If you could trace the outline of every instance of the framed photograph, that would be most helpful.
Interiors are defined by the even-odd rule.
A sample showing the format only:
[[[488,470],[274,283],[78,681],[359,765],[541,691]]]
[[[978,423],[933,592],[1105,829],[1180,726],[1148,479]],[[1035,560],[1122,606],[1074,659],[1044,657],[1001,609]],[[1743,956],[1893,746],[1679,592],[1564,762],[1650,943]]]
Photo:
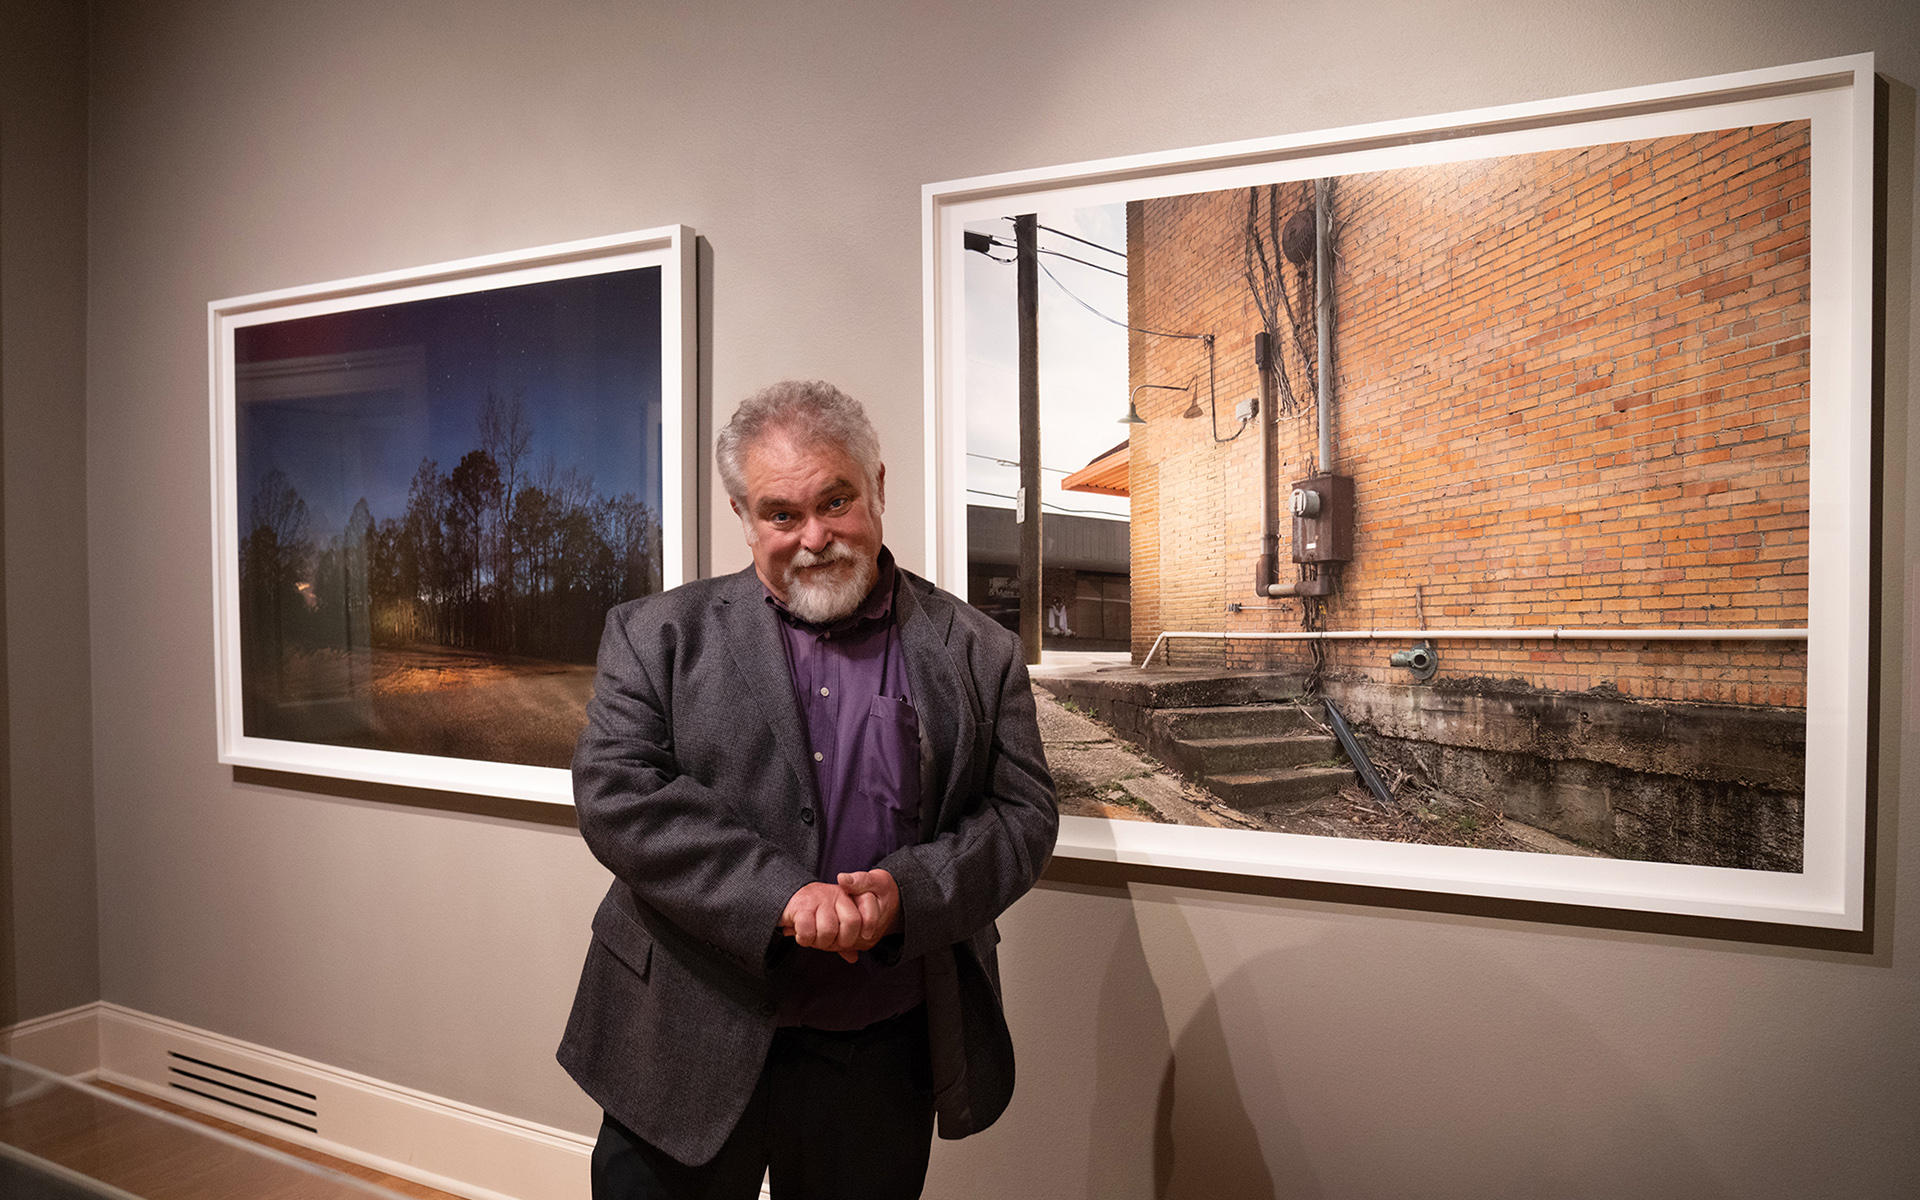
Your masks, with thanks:
[[[924,188],[928,547],[937,580],[1017,629],[1024,595],[1040,597],[1041,688],[1124,754],[1107,778],[1083,779],[1081,750],[1048,748],[1064,789],[1060,854],[1111,861],[1858,930],[1866,861],[1874,78],[1870,55],[1579,97],[938,183]],[[1021,465],[1021,367],[1038,381],[1025,406],[1040,460]],[[1020,579],[1021,536],[1041,544],[1039,579]],[[1040,520],[1014,513],[1037,468]],[[1156,801],[1140,781],[1162,770],[1180,779]]]
[[[570,804],[568,765],[584,716],[604,614],[613,604],[675,586],[695,573],[695,320],[692,230],[672,226],[212,302],[209,306],[219,760],[233,765]]]

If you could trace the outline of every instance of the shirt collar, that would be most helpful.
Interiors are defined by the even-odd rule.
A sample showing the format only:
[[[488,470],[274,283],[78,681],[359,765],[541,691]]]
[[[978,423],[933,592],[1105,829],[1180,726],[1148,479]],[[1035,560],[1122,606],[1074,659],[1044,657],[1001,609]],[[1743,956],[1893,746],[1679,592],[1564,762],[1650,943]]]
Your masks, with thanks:
[[[861,624],[891,620],[896,577],[895,561],[889,549],[883,545],[877,558],[876,582],[854,612],[832,623],[821,625],[806,621],[793,613],[784,602],[763,586],[765,600],[790,624],[802,629],[838,632]]]

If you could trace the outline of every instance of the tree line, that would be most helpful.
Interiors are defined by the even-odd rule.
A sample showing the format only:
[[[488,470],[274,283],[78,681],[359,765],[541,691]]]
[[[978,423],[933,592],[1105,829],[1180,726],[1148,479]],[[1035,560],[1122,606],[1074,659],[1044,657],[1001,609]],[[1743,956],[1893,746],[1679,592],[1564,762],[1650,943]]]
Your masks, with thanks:
[[[363,496],[341,530],[316,537],[304,498],[278,467],[262,476],[249,503],[240,563],[242,652],[254,674],[263,666],[279,677],[287,650],[428,644],[572,661],[593,661],[606,610],[621,600],[661,590],[660,522],[653,508],[630,493],[614,497],[597,494],[590,477],[547,461],[537,472],[527,468],[531,430],[518,399],[489,396],[481,412],[479,445],[445,471],[435,459],[423,458],[411,481],[403,514],[376,519]]]

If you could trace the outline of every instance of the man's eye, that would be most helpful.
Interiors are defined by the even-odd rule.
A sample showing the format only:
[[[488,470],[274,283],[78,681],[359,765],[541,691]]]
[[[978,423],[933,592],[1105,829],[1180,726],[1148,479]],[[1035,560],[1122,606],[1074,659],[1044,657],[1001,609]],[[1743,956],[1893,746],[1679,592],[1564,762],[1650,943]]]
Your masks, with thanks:
[[[846,507],[849,502],[847,498],[842,497],[830,501],[828,505],[828,510],[832,512],[836,512]]]
[[[770,515],[767,519],[770,524],[778,525],[786,523],[791,520],[791,513],[779,512]]]

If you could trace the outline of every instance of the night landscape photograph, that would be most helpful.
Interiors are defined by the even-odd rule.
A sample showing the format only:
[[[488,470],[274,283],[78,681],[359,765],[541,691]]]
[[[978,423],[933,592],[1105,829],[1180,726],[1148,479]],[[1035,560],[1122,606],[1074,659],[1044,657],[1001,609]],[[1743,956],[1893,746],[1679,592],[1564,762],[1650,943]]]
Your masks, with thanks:
[[[246,736],[563,768],[582,724],[601,624],[610,605],[661,589],[661,271],[650,267],[423,299],[240,327],[234,334],[242,694]]]

